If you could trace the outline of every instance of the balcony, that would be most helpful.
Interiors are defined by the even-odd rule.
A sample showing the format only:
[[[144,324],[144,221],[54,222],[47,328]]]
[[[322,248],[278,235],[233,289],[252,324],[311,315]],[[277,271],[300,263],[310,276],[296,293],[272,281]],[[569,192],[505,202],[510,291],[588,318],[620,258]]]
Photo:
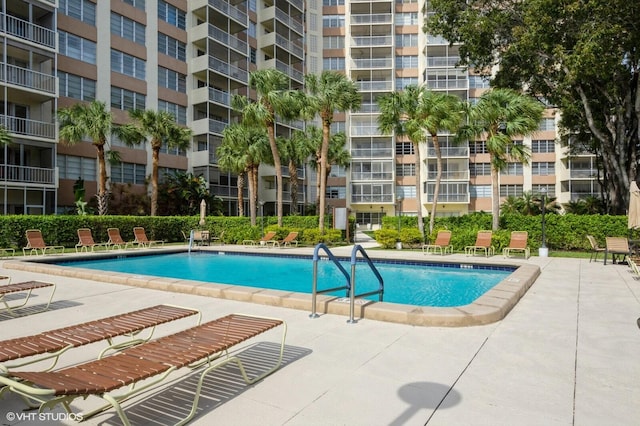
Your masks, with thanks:
[[[458,146],[456,147],[441,147],[441,155],[443,158],[448,157],[446,158],[453,157],[469,157],[469,148],[466,146]],[[434,148],[428,148],[427,152],[427,156],[435,158],[436,154]]]
[[[222,74],[240,81],[243,83],[248,84],[248,73],[247,71],[234,66],[220,60],[216,58],[210,57],[208,63],[209,61],[209,69],[216,71]]]
[[[374,58],[372,59],[354,59],[352,62],[352,68],[357,69],[370,69],[393,68],[393,58]]]
[[[366,204],[374,203],[391,203],[395,202],[393,194],[377,194],[373,195],[369,194],[365,195],[357,195],[353,194],[351,197],[351,203],[368,203]]]
[[[393,22],[393,18],[391,14],[355,14],[351,16],[351,25],[360,24],[390,24]]]
[[[301,59],[304,57],[304,52],[303,47],[298,44],[294,42],[290,41],[282,35],[276,34],[275,39],[275,44],[285,50],[293,54]]]
[[[570,170],[570,178],[575,179],[596,179],[598,175],[598,170],[596,169],[590,169],[586,170]]]
[[[240,52],[245,55],[248,54],[248,44],[236,37],[231,35],[220,29],[212,25],[208,25],[208,33],[209,37],[213,39],[218,41],[224,45],[232,48]]]
[[[444,194],[440,193],[438,196],[438,204],[447,203],[461,203],[466,204],[470,202],[470,197],[468,193],[448,194]],[[433,194],[426,194],[426,203],[433,203]]]
[[[0,31],[45,48],[55,51],[56,49],[56,32],[46,28],[36,25],[24,20],[3,13],[0,20]],[[4,26],[5,19],[6,17],[6,29]]]
[[[393,148],[389,147],[390,148],[378,148],[374,149],[366,148],[356,148],[351,150],[351,154],[352,158],[391,158],[393,155]]]
[[[304,74],[300,71],[299,71],[283,62],[279,60],[275,60],[266,61],[265,68],[275,68],[280,71],[284,73],[290,77],[294,80],[301,83],[304,82]]]
[[[427,67],[438,67],[442,68],[455,67],[460,60],[460,56],[453,56],[449,57],[446,56],[442,57],[427,57]]]
[[[54,185],[56,181],[56,169],[20,166],[1,164],[0,167],[0,181],[15,182],[26,184]]]
[[[355,82],[357,86],[359,91],[389,91],[393,90],[393,81],[388,81],[382,80],[384,81],[357,81]]]
[[[357,47],[368,47],[387,46],[391,46],[393,42],[393,36],[373,36],[371,37],[352,37],[352,46]]]
[[[360,180],[369,181],[389,181],[393,179],[393,172],[351,172],[351,179],[354,181],[362,181]]]
[[[304,28],[302,23],[286,14],[285,12],[277,8],[276,7],[275,13],[275,17],[280,21],[288,26],[302,36]]]
[[[241,23],[242,25],[248,26],[248,18],[247,14],[227,2],[220,0],[209,0],[208,3],[213,9],[217,10]]]
[[[209,132],[212,133],[216,133],[222,135],[223,132],[225,128],[229,125],[228,123],[213,119],[209,119]]]
[[[468,170],[462,171],[443,171],[441,176],[442,180],[459,180],[468,181],[470,177],[470,174]],[[427,174],[427,180],[436,180],[436,171],[429,171]]]
[[[48,94],[55,95],[57,90],[57,78],[49,74],[46,74],[4,63],[0,63],[0,81],[17,86],[38,91],[46,92]]]
[[[350,127],[350,136],[380,136],[384,135],[382,131],[378,128],[378,125],[355,125]]]
[[[16,117],[12,116],[0,115],[0,123],[11,133],[34,137],[55,140],[55,124],[51,122],[45,122]]]

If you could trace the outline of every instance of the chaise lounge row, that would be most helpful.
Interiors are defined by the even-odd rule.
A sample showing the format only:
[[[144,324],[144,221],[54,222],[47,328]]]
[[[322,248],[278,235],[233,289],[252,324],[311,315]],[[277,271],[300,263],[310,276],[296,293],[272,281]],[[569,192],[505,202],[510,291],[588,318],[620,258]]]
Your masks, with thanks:
[[[513,231],[511,234],[509,245],[503,249],[503,254],[506,258],[510,256],[515,252],[521,252],[526,259],[530,257],[530,250],[528,246],[528,231]],[[475,244],[470,246],[465,246],[465,255],[474,255],[481,253],[487,256],[495,254],[495,250],[492,244],[492,231],[478,231]],[[451,231],[447,230],[442,230],[437,233],[436,240],[432,243],[422,245],[423,254],[436,253],[442,254],[453,253],[453,247],[451,244]]]

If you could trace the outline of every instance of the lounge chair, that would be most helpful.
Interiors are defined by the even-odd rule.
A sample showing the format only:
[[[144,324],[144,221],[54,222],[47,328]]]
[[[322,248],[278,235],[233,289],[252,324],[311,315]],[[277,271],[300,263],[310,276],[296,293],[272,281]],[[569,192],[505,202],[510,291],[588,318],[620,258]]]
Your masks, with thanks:
[[[620,254],[624,258],[632,253],[629,246],[628,239],[624,237],[606,237],[606,242],[604,260],[604,265],[608,264],[607,263],[607,259],[608,255],[611,255],[612,263],[616,264],[616,256]]]
[[[591,253],[589,262],[593,261],[597,261],[598,252],[599,253],[604,253],[606,249],[607,248],[601,247],[600,248],[595,238],[591,235],[586,236],[590,244],[591,248]]]
[[[35,335],[15,338],[0,342],[0,374],[6,375],[10,370],[32,364],[50,360],[50,365],[43,371],[50,371],[55,366],[61,355],[70,349],[100,341],[107,340],[109,345],[101,354],[109,350],[115,350],[149,341],[158,325],[198,314],[198,325],[201,317],[200,311],[171,305],[159,305],[59,329],[46,331]],[[121,336],[129,336],[126,341],[115,344],[112,339]],[[137,337],[144,329],[150,329],[146,337]],[[6,364],[13,361],[13,364]]]
[[[79,240],[75,247],[76,252],[81,251],[88,251],[90,247],[92,253],[96,247],[103,247],[106,251],[108,248],[108,243],[96,243],[93,238],[91,229],[87,228],[81,228],[77,230],[77,233]]]
[[[36,229],[30,229],[26,231],[27,245],[23,249],[23,254],[26,255],[27,251],[32,255],[35,253],[37,256],[39,249],[43,255],[52,252],[59,251],[60,253],[64,253],[64,246],[59,245],[57,246],[50,246],[46,244],[43,238],[41,231]]]
[[[113,247],[113,248],[117,247],[120,249],[126,249],[128,246],[134,244],[131,242],[126,242],[121,236],[120,232],[118,228],[108,228],[107,232],[108,232],[109,239],[107,243],[108,245]]]
[[[4,304],[4,308],[11,316],[18,316],[14,311],[16,308],[20,308],[26,305],[30,300],[33,290],[44,288],[51,287],[51,293],[45,307],[37,311],[38,312],[44,311],[48,309],[53,298],[56,287],[54,283],[36,281],[32,281],[10,284],[10,277],[2,276],[0,280],[7,280],[7,284],[0,285],[0,303]],[[14,293],[26,293],[26,297],[17,304],[9,304],[6,298],[7,295]]]
[[[448,253],[446,252],[453,253],[453,248],[450,243],[451,237],[451,231],[447,230],[441,230],[437,232],[436,240],[431,244],[424,244],[422,247],[424,254],[434,253],[438,250],[441,255]]]
[[[475,244],[470,246],[465,247],[465,252],[467,256],[476,255],[479,251],[484,252],[484,256],[489,256],[494,254],[494,248],[491,244],[492,240],[492,231],[478,231]]]
[[[252,246],[257,246],[264,247],[270,244],[272,247],[275,245],[275,241],[272,239],[276,237],[276,231],[269,231],[259,240],[243,240],[243,244],[245,247]]]
[[[298,246],[298,242],[297,237],[299,233],[297,232],[291,232],[281,241],[274,241],[274,245],[276,245],[279,247],[285,247],[293,245]]]
[[[146,235],[145,229],[142,227],[134,227],[133,230],[134,235],[134,239],[133,244],[138,244],[139,247],[148,248],[154,245],[164,245],[164,240],[149,240]]]
[[[86,419],[113,406],[125,426],[131,424],[119,403],[162,382],[176,370],[186,366],[202,369],[194,394],[191,411],[179,424],[184,424],[195,416],[204,379],[208,373],[231,362],[237,365],[246,383],[252,384],[277,370],[282,363],[286,333],[286,323],[279,319],[232,314],[213,321],[133,347],[127,348],[113,355],[51,372],[12,372],[7,376],[0,375],[0,382],[10,390],[31,401],[39,403],[41,409],[61,404],[69,411],[71,402],[77,398],[84,398],[93,395],[103,398],[107,404],[91,412],[81,414]],[[230,348],[278,326],[283,328],[278,358],[274,366],[254,377],[249,377],[240,358],[229,353]],[[126,386],[130,387],[126,391],[114,392]]]
[[[511,234],[509,245],[503,249],[503,257],[510,257],[513,252],[522,252],[525,259],[528,259],[530,256],[530,250],[528,246],[528,231],[512,231]]]

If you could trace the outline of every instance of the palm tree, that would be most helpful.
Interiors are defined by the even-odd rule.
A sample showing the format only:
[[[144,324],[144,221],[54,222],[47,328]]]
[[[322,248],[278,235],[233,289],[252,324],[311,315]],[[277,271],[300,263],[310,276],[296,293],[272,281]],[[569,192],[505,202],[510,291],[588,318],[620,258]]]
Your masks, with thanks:
[[[290,179],[291,209],[291,213],[297,213],[298,209],[298,175],[297,168],[306,161],[313,152],[313,147],[307,135],[304,131],[295,131],[291,138],[278,138],[278,144],[282,159],[288,163]]]
[[[246,126],[242,124],[234,124],[224,129],[222,143],[216,152],[220,169],[238,174],[238,201],[239,215],[244,217],[243,196],[244,185],[243,178],[245,173],[248,179],[249,193],[249,205],[251,224],[256,226],[256,211],[258,191],[258,172],[259,166],[270,154],[268,137],[264,128]]]
[[[98,165],[98,191],[97,198],[99,215],[104,215],[107,213],[108,205],[106,161],[105,147],[107,146],[107,140],[112,131],[112,115],[107,109],[105,103],[94,99],[90,104],[84,104],[78,103],[68,108],[63,108],[58,111],[60,141],[66,144],[72,145],[82,141],[86,137],[90,138],[97,151]]]
[[[301,92],[289,89],[290,85],[290,78],[281,71],[274,69],[265,69],[251,72],[249,78],[249,86],[257,92],[257,102],[252,102],[245,96],[235,95],[232,99],[232,105],[234,109],[243,113],[243,119],[250,125],[259,125],[266,128],[271,149],[276,176],[276,203],[278,226],[282,226],[283,206],[283,184],[280,154],[276,143],[275,128],[276,118],[291,119],[299,117],[301,109]]]
[[[500,203],[499,194],[499,172],[505,168],[510,158],[523,163],[528,163],[530,156],[529,150],[523,145],[514,143],[513,138],[518,137],[526,137],[537,130],[544,110],[544,105],[533,98],[510,89],[493,89],[483,94],[477,103],[469,108],[469,124],[462,127],[458,133],[459,137],[471,140],[478,138],[485,139],[491,165],[492,193],[492,229],[497,230],[499,226]]]
[[[11,139],[10,133],[6,127],[2,125],[0,125],[0,147],[2,147],[8,145],[12,142],[12,137]]]
[[[328,152],[326,179],[325,180],[325,188],[333,166],[338,166],[346,168],[351,164],[351,156],[349,151],[346,147],[346,136],[344,132],[339,132],[331,135]],[[320,129],[314,126],[307,127],[307,133],[314,150],[311,156],[310,166],[319,176],[321,151],[322,145],[322,133]],[[320,190],[321,184],[320,179],[317,179],[316,186],[316,211],[320,208]],[[319,210],[315,213],[319,215]]]
[[[190,129],[182,127],[176,123],[174,116],[170,113],[165,111],[143,110],[133,110],[128,113],[133,122],[120,127],[121,138],[128,144],[140,144],[150,137],[150,143],[152,151],[151,198],[150,215],[153,216],[157,215],[158,200],[158,176],[159,156],[160,150],[165,143],[170,148],[186,149],[190,145],[191,135],[192,133]]]
[[[319,76],[312,74],[305,75],[305,80],[307,91],[307,102],[305,106],[305,113],[311,117],[319,116],[322,124],[322,144],[319,157],[320,165],[320,173],[319,178],[320,182],[319,225],[320,233],[324,233],[324,222],[326,195],[327,170],[329,162],[328,154],[331,137],[330,132],[335,112],[345,112],[349,110],[356,110],[360,108],[362,98],[355,83],[348,79],[344,74],[332,71],[323,71]]]
[[[423,239],[424,237],[424,226],[422,216],[421,183],[421,164],[419,144],[426,142],[426,138],[430,137],[433,145],[436,159],[436,177],[430,216],[430,224],[429,231],[432,232],[435,224],[435,218],[442,175],[442,157],[438,134],[439,131],[446,130],[455,133],[461,124],[463,116],[463,110],[460,99],[455,96],[431,91],[425,86],[407,86],[403,92],[395,92],[382,97],[378,101],[381,113],[378,118],[379,128],[384,132],[395,131],[396,136],[407,136],[414,145],[415,149],[416,194],[418,226]]]

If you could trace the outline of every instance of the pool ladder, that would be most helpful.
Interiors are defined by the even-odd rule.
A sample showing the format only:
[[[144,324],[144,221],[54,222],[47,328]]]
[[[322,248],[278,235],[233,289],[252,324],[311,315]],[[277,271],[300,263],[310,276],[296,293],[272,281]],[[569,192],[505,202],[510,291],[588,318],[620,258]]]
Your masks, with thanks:
[[[329,293],[341,290],[346,290],[346,294],[349,298],[350,306],[348,323],[357,323],[354,318],[355,302],[355,297],[364,297],[376,294],[379,294],[379,301],[383,302],[384,282],[382,277],[362,246],[356,244],[352,250],[350,262],[351,266],[351,273],[349,274],[330,250],[325,244],[321,243],[314,248],[313,263],[312,304],[312,311],[309,317],[316,318],[320,316],[316,313],[316,304],[317,294]],[[333,262],[346,278],[346,285],[322,290],[317,290],[317,274],[318,262],[320,259],[319,252],[321,249],[326,253],[329,259]],[[378,289],[368,292],[356,295],[356,271],[357,255],[360,252],[370,268],[378,279],[379,285]]]

